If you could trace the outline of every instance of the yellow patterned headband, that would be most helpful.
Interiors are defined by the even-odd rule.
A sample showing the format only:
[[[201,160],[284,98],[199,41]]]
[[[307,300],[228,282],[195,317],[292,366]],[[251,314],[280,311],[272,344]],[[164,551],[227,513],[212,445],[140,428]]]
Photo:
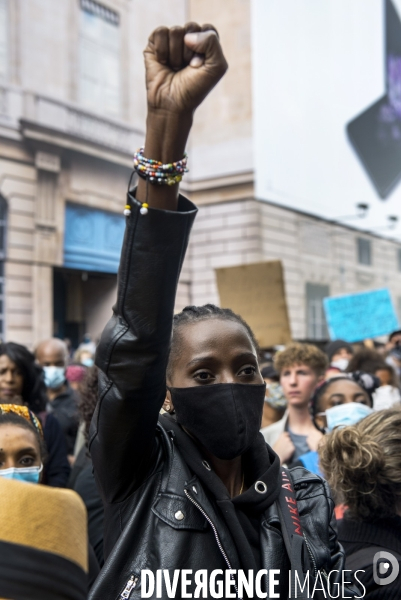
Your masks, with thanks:
[[[29,410],[26,406],[13,404],[0,404],[0,414],[13,413],[18,415],[24,418],[34,425],[35,428],[41,437],[43,438],[43,431],[42,426],[39,420],[33,412]]]

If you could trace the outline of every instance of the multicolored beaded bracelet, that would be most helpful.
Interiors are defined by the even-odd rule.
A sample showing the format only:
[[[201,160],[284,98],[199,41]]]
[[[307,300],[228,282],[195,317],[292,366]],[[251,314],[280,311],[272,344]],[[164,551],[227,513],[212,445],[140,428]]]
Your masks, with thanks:
[[[174,185],[182,180],[184,173],[188,172],[187,163],[188,158],[186,153],[180,161],[169,163],[165,163],[151,159],[147,159],[143,154],[145,148],[142,147],[134,153],[134,169],[139,176],[153,184],[165,185]]]
[[[146,158],[143,153],[145,149],[142,147],[134,153],[134,170],[140,177],[153,184],[164,185],[173,185],[179,183],[182,179],[184,174],[188,172],[187,163],[188,158],[186,152],[183,158],[179,161],[164,164],[160,161]],[[149,207],[147,202],[143,202],[139,213],[146,216]],[[124,215],[128,217],[131,213],[131,208],[129,204],[125,204]]]

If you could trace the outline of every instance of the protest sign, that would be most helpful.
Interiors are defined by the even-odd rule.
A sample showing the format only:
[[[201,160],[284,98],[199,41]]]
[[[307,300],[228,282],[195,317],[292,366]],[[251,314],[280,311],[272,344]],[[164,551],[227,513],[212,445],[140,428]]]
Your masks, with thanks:
[[[389,290],[386,288],[335,297],[325,298],[323,302],[329,331],[330,339],[341,339],[351,343],[388,334],[399,328],[398,320],[394,309]]]
[[[281,261],[269,261],[265,262],[216,269],[217,282],[221,306],[229,308],[243,317],[251,327],[261,348],[288,343],[291,339],[291,335],[284,287],[283,272]]]

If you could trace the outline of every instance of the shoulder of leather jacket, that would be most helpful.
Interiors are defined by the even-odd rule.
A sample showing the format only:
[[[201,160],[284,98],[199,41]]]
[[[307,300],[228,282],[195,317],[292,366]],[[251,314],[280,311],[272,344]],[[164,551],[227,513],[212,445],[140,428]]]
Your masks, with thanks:
[[[303,500],[322,494],[322,489],[325,489],[327,485],[324,479],[301,466],[296,466],[298,467],[291,468],[290,471],[297,500]]]

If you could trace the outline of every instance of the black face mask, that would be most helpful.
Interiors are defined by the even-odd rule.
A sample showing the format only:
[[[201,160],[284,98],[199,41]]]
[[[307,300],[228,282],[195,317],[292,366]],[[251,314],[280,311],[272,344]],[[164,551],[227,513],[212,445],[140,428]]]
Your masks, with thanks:
[[[250,447],[260,429],[266,386],[262,384],[255,385],[234,383],[236,384],[213,384],[184,388],[169,388],[178,423],[187,429],[207,450],[220,459],[229,460],[241,455]]]

